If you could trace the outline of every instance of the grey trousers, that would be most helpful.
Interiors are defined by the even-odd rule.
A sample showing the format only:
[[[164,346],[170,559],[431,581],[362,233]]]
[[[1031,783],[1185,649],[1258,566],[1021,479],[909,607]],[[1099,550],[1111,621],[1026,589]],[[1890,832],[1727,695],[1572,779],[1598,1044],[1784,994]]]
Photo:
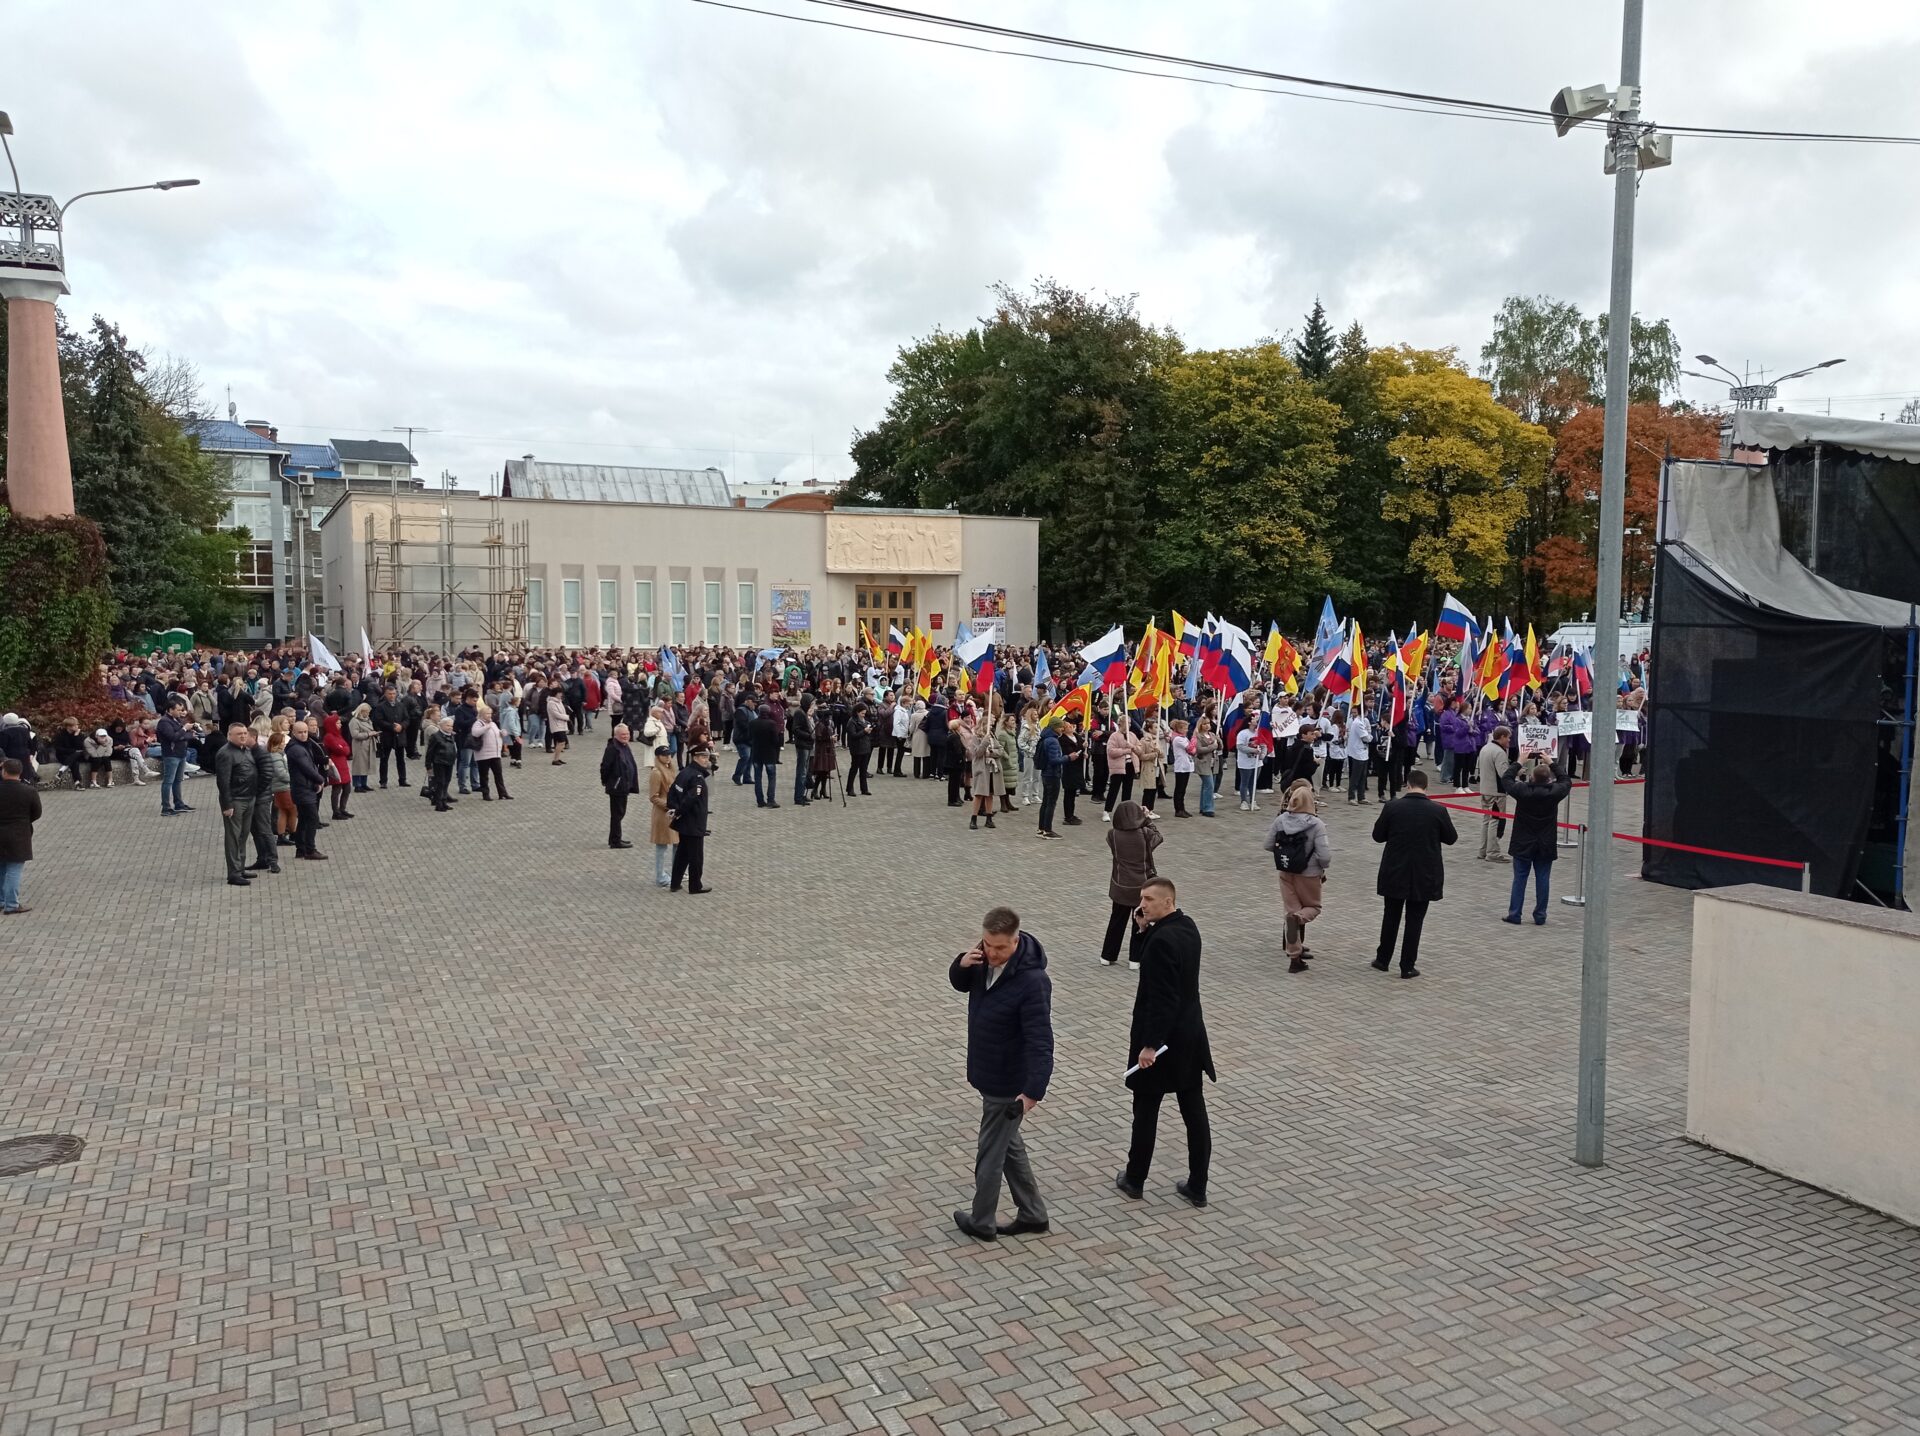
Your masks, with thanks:
[[[971,1215],[976,1226],[995,1223],[1003,1177],[1015,1203],[1018,1215],[1031,1221],[1047,1222],[1046,1206],[1038,1190],[1020,1132],[1017,1095],[1004,1097],[983,1095],[975,1174],[976,1185]]]
[[[1505,818],[1483,815],[1483,821],[1479,857],[1483,859],[1502,857],[1500,846],[1500,830]],[[1506,810],[1506,799],[1504,795],[1489,797],[1482,796],[1479,801],[1483,808],[1496,810],[1503,814]]]
[[[223,817],[225,860],[229,877],[244,877],[247,860],[248,841],[251,830],[255,799],[250,797],[231,799],[233,817]]]

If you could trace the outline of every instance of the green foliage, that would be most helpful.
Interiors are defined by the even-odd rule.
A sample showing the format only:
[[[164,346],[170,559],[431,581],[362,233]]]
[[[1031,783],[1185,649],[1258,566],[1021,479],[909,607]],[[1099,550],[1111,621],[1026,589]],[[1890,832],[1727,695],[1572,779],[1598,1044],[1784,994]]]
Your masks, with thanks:
[[[205,561],[217,550],[204,533],[225,511],[224,477],[213,459],[203,454],[154,390],[148,362],[113,324],[96,317],[86,335],[62,333],[62,372],[77,512],[96,521],[107,548],[109,581],[119,612],[117,633],[122,636],[179,625],[214,633],[226,631],[223,625],[201,626],[194,620],[237,610],[232,563],[222,570]]]
[[[1481,376],[1489,380],[1499,401],[1529,421],[1555,432],[1580,406],[1605,402],[1607,315],[1589,319],[1572,304],[1547,297],[1508,296],[1495,318],[1493,334],[1481,350]],[[1630,335],[1630,401],[1636,404],[1659,403],[1663,395],[1677,388],[1680,376],[1680,346],[1666,319],[1647,322],[1634,315]]]
[[[0,706],[20,707],[33,695],[66,692],[90,683],[99,656],[110,647],[115,614],[106,583],[106,556],[98,528],[87,518],[22,519],[0,506],[0,588],[8,597],[0,609]]]
[[[1301,337],[1293,347],[1292,358],[1300,373],[1312,381],[1320,381],[1326,378],[1332,366],[1335,350],[1335,339],[1320,300],[1317,296],[1313,307],[1306,319],[1306,326]]]
[[[1244,349],[1196,352],[1180,356],[1158,369],[1158,394],[1143,436],[1149,510],[1154,516],[1144,547],[1153,610],[1209,608],[1222,613],[1273,615],[1316,605],[1327,578],[1327,553],[1322,543],[1331,519],[1325,488],[1339,471],[1340,409],[1317,392],[1275,342]]]

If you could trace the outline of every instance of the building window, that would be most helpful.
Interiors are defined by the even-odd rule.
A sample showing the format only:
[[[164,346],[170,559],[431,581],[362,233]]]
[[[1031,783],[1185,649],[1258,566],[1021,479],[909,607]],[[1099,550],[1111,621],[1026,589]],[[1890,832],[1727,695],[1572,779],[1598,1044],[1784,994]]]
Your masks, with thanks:
[[[603,647],[613,647],[617,641],[617,581],[601,579],[598,586],[598,597],[599,644]]]
[[[720,644],[722,636],[722,615],[721,611],[723,587],[722,582],[710,581],[704,584],[705,605],[704,616],[705,644],[716,646]]]
[[[677,646],[687,643],[688,603],[688,583],[684,581],[670,581],[670,644]]]
[[[756,611],[755,600],[755,584],[743,581],[737,585],[737,608],[738,640],[739,646],[751,648],[756,643],[755,626]]]
[[[577,579],[563,579],[563,644],[569,647],[579,647],[582,642],[582,581]]]
[[[326,634],[325,613],[325,605],[315,605],[312,615],[312,632],[316,635],[324,638]]]
[[[258,539],[267,539],[271,533],[272,504],[269,498],[235,497],[231,501],[227,512],[218,524],[219,528],[227,530],[247,529],[252,536]]]
[[[649,580],[638,580],[634,586],[635,626],[635,646],[644,648],[654,646],[654,603],[653,582]]]
[[[331,506],[315,506],[309,509],[311,527],[313,531],[318,532]]]
[[[274,584],[274,569],[272,545],[255,543],[244,547],[236,554],[236,583],[242,588],[269,587]]]
[[[530,578],[527,582],[527,598],[526,611],[527,641],[534,645],[543,645],[546,640],[544,601],[544,579]]]

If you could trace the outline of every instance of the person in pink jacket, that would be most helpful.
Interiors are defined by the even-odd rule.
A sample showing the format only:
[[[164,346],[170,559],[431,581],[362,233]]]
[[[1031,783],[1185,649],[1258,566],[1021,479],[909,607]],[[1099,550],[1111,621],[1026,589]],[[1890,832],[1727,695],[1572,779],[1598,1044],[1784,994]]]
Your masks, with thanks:
[[[1106,743],[1108,778],[1103,820],[1110,823],[1116,803],[1131,800],[1135,778],[1140,771],[1139,748],[1123,710],[1115,714]]]

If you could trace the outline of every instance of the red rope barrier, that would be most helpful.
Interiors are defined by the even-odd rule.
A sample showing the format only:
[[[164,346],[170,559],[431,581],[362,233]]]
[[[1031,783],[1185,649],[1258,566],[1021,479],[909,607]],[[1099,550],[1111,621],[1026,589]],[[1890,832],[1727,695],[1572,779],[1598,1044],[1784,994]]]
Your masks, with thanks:
[[[1800,871],[1806,867],[1804,863],[1727,851],[1615,832],[1611,835],[1616,839],[1674,850],[1785,868]],[[1431,799],[1440,806],[1460,811],[1511,820],[1516,816],[1510,812]],[[1561,829],[1584,830],[1583,825],[1555,821],[1554,826]]]

